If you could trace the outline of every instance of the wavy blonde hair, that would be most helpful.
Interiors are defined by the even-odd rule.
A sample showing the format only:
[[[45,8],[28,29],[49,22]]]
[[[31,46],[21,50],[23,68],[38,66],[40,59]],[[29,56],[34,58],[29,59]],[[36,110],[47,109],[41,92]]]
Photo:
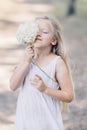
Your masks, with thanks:
[[[58,20],[56,20],[53,18],[46,16],[42,16],[44,17],[37,17],[36,20],[41,19],[49,20],[51,23],[53,27],[53,35],[54,37],[57,41],[56,45],[52,45],[51,52],[55,53],[55,54],[60,56],[63,60],[66,65],[68,71],[72,84],[73,84],[71,73],[70,66],[68,60],[67,54],[66,53],[64,44],[61,32],[60,22],[59,24]],[[68,108],[68,107],[67,103],[63,102],[61,102],[62,106],[61,104],[61,111],[63,112],[67,110]]]

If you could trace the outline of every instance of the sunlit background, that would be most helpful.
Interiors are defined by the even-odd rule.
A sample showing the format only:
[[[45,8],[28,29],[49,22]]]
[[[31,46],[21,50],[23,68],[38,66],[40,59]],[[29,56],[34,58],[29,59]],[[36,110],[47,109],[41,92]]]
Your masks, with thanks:
[[[63,118],[65,129],[66,130],[87,130],[87,0],[3,0],[1,1],[0,2],[0,130],[13,130],[14,120],[15,120],[16,104],[17,100],[18,92],[12,92],[9,87],[9,80],[12,73],[13,68],[18,62],[24,49],[24,45],[18,43],[16,39],[16,31],[20,23],[22,23],[37,16],[48,15],[48,16],[52,16],[56,18],[60,21],[61,24],[64,37],[65,44],[70,61],[73,78],[75,86],[74,91],[75,89],[75,98],[73,102],[69,104],[69,110],[67,113],[63,114]]]

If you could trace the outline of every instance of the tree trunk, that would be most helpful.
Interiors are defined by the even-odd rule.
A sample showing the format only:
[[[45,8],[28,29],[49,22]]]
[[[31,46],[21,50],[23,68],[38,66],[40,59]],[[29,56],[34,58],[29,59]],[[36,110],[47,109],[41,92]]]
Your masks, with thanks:
[[[75,10],[75,4],[76,0],[69,0],[69,5],[67,14],[68,16],[72,15],[76,13]]]

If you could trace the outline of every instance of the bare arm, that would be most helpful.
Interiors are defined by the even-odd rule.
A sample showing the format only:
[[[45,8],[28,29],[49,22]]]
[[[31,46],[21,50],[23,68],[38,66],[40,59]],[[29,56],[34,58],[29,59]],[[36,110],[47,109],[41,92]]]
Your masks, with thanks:
[[[32,48],[32,46],[28,46],[26,49],[25,53],[24,60],[21,64],[18,65],[13,73],[13,74],[10,79],[10,86],[11,90],[15,91],[16,89],[20,87],[21,83],[22,83],[27,72],[29,66],[31,62],[33,55],[34,57],[34,52]]]
[[[14,71],[12,77],[11,75],[10,84],[10,88],[14,91],[18,88],[19,88],[24,79],[25,75],[26,75],[29,64],[28,62],[25,62],[23,63],[17,67],[16,68]]]
[[[74,96],[72,95],[74,95],[73,92],[73,86],[69,75],[68,72],[67,68],[63,60],[62,61],[61,57],[56,66],[56,78],[58,82],[61,89],[62,90],[56,90],[52,88],[48,87],[47,86],[44,92],[49,95],[52,96],[57,99],[65,102],[71,102],[72,101]]]

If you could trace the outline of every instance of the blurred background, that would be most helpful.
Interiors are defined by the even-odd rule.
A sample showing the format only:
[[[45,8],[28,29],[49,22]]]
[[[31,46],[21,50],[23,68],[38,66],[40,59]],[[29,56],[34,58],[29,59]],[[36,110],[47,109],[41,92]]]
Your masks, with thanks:
[[[19,24],[24,22],[37,16],[48,15],[48,16],[52,16],[59,20],[61,24],[64,37],[65,45],[67,49],[68,54],[70,61],[75,88],[74,87],[75,93],[75,98],[73,102],[69,104],[69,110],[68,112],[63,114],[63,118],[65,129],[66,130],[87,130],[87,0],[2,0],[4,1],[0,1],[0,130],[13,130],[14,120],[15,120],[16,104],[17,100],[18,92],[12,92],[9,87],[9,80],[11,76],[13,68],[17,64],[24,49],[24,45],[19,44],[17,40],[16,39],[16,32],[19,25]]]

